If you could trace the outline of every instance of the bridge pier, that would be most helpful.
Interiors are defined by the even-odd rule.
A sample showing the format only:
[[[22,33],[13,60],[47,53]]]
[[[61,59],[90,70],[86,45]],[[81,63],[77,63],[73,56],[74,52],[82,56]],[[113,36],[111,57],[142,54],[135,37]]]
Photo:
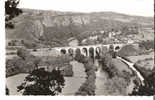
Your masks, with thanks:
[[[90,57],[91,56],[94,60],[96,57],[97,56],[104,54],[106,51],[107,53],[110,48],[110,45],[113,45],[114,48],[113,48],[115,52],[117,52],[126,44],[110,44],[106,45],[98,44],[100,45],[96,45],[82,46],[68,47],[55,47],[54,49],[60,52],[60,56],[62,52],[64,49],[64,53],[67,54],[72,52],[68,51],[71,49],[73,52],[72,51],[73,54],[71,55],[75,56],[77,48],[78,49],[80,49],[81,54],[83,54],[85,56]],[[92,51],[89,50],[92,49]]]

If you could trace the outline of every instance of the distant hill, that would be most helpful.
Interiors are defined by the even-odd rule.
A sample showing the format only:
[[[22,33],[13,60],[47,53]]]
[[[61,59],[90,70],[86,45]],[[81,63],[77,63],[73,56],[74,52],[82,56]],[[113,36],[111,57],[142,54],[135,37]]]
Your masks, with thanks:
[[[136,26],[142,29],[148,28],[153,29],[154,27],[154,21],[153,17],[152,17],[132,16],[113,12],[103,12],[83,13],[66,12],[54,11],[34,10],[30,9],[21,9],[23,10],[23,14],[13,19],[13,21],[15,24],[15,29],[9,30],[11,29],[6,29],[6,38],[9,39],[22,39],[32,41],[37,41],[41,39],[43,39],[47,41],[53,41],[62,40],[62,42],[71,37],[75,37],[85,33],[86,32],[90,32],[90,33],[95,30],[112,30],[110,29],[118,30],[122,29],[122,27],[126,26],[130,27],[131,26]]]

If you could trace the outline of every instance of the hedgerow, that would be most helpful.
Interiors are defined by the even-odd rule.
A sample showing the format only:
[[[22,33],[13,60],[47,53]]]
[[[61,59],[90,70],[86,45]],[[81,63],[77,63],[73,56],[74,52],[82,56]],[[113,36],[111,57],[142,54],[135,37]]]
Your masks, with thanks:
[[[95,70],[93,67],[94,67],[93,62],[91,60],[93,59],[90,59],[80,54],[77,56],[76,57],[78,58],[74,58],[81,63],[83,63],[85,68],[86,76],[87,74],[86,80],[80,87],[76,93],[74,94],[77,95],[84,95],[82,96],[91,95],[95,95],[95,90],[96,86],[95,85],[95,81],[96,77]]]

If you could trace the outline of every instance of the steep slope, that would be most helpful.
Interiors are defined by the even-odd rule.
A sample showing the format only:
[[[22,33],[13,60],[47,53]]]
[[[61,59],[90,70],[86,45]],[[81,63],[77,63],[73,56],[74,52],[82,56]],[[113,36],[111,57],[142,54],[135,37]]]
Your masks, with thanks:
[[[65,40],[71,37],[73,37],[80,38],[78,37],[88,31],[90,33],[96,30],[104,30],[108,31],[112,29],[119,30],[121,30],[123,26],[128,26],[128,27],[132,26],[136,26],[142,28],[149,28],[153,29],[154,26],[153,21],[154,19],[150,17],[132,16],[117,13],[111,12],[104,12],[84,13],[77,13],[67,12],[51,11],[35,10],[27,9],[23,9],[23,14],[13,19],[13,21],[15,24],[15,29],[10,30],[6,28],[6,38],[9,39],[21,39],[33,41],[39,41],[40,39],[45,40],[50,42],[51,41]]]

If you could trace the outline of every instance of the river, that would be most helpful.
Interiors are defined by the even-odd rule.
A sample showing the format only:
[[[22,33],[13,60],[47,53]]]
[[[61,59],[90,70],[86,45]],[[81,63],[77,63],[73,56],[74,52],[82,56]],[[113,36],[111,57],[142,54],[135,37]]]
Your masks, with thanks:
[[[62,88],[62,93],[58,94],[61,95],[74,95],[78,90],[82,84],[83,83],[84,83],[86,79],[85,80],[86,75],[85,71],[84,66],[83,64],[76,61],[71,61],[70,63],[73,67],[73,71],[74,75],[71,77],[65,77],[65,85],[63,89]],[[102,67],[98,67],[98,71],[97,69],[96,74],[96,79],[95,86],[96,84],[95,94],[98,95],[112,95],[116,93],[109,94],[108,90],[107,89],[107,83],[109,79],[106,72],[105,72],[100,68]],[[22,95],[22,93],[17,92],[17,86],[19,86],[24,80],[24,78],[29,74],[19,74],[17,75],[16,75],[9,77],[6,79],[6,83],[10,93],[10,95]],[[127,88],[127,92],[132,92],[132,89],[134,85],[131,80],[131,83],[128,84],[130,84]],[[97,65],[98,66],[97,61],[96,61],[95,65]]]
[[[86,75],[84,65],[80,63],[79,63],[76,61],[71,61],[70,63],[73,67],[73,73],[74,73],[73,77],[65,77],[65,85],[63,89],[62,88],[62,93],[58,94],[61,95],[74,95],[78,90],[82,84],[83,83],[84,83],[86,79],[85,80]],[[96,84],[95,94],[98,95],[110,95],[107,91],[107,85],[104,85],[107,83],[108,79],[107,73],[102,70],[97,61],[96,59],[95,61],[95,66],[98,66],[98,70],[96,72],[96,79],[95,86]],[[19,75],[15,75],[7,78],[6,80],[6,84],[9,90],[10,95],[21,95],[21,93],[17,92],[17,86],[19,86],[24,80],[24,78],[29,74],[17,74]],[[131,81],[131,85],[127,88],[131,93],[133,86],[133,84]],[[76,46],[77,44],[76,42],[74,45],[75,40],[74,42],[72,41],[73,42],[69,45]],[[122,66],[121,67],[124,67],[122,68],[123,70],[124,68],[125,67],[128,68],[127,66]],[[118,66],[120,70],[120,67],[120,65],[118,64],[119,66]],[[49,54],[48,52],[47,54]]]
[[[70,63],[73,67],[73,73],[74,73],[73,77],[65,77],[65,87],[63,89],[61,94],[59,95],[73,95],[77,92],[79,88],[82,84],[83,83],[85,82],[85,78],[86,76],[84,66],[83,64],[76,61],[71,61]]]

